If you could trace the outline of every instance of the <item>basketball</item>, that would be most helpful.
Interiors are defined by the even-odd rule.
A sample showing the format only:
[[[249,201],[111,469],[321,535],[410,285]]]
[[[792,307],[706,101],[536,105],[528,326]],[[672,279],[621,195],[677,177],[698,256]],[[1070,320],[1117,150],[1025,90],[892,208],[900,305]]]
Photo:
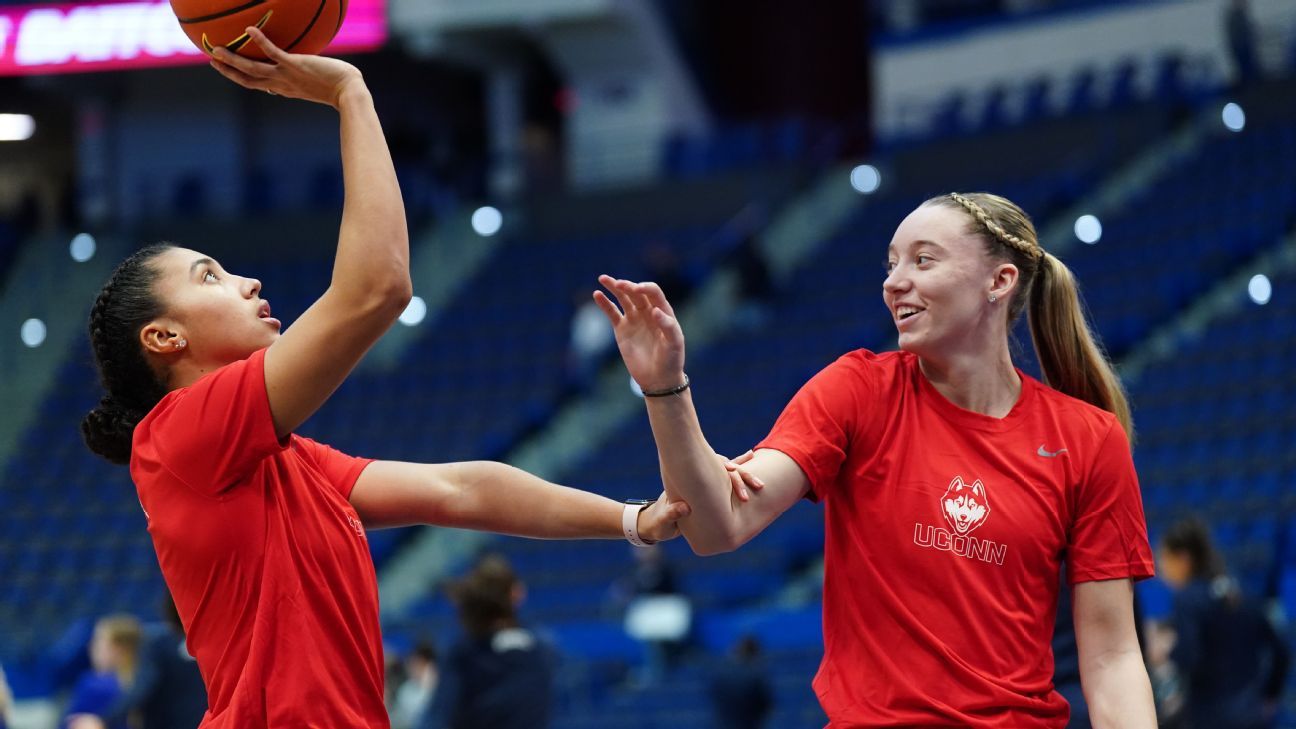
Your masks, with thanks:
[[[340,28],[346,13],[347,0],[171,0],[171,7],[188,38],[198,47],[209,54],[215,46],[223,46],[246,57],[262,60],[266,57],[245,32],[248,25],[260,28],[274,44],[290,53],[317,54],[332,41]]]

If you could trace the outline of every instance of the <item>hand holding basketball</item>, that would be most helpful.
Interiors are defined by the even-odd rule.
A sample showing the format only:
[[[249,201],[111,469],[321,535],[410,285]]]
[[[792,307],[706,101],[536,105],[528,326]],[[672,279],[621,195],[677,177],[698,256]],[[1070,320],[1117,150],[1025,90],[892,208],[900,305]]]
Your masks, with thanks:
[[[258,28],[250,27],[245,30],[251,39],[271,62],[254,61],[219,47],[213,49],[211,65],[224,76],[244,87],[291,98],[296,98],[337,107],[345,90],[356,83],[363,87],[362,74],[352,65],[334,58],[288,53],[277,47]]]

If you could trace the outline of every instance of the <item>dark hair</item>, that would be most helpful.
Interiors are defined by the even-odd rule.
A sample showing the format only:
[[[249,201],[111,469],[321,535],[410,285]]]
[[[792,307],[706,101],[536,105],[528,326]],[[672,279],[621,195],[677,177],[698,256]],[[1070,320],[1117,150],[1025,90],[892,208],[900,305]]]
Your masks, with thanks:
[[[1190,579],[1213,579],[1224,576],[1225,572],[1223,561],[1215,549],[1207,525],[1198,518],[1192,517],[1173,524],[1162,537],[1161,542],[1165,550],[1187,557],[1190,563]]]
[[[458,607],[460,619],[467,633],[476,638],[487,638],[500,628],[515,623],[514,589],[518,585],[518,581],[508,561],[500,555],[488,555],[480,560],[469,574],[449,588],[450,595]]]
[[[138,250],[120,263],[99,293],[89,317],[88,332],[95,362],[105,394],[98,405],[82,419],[81,432],[89,449],[114,464],[129,464],[132,438],[135,427],[166,393],[167,389],[146,359],[138,337],[143,326],[165,312],[153,288],[161,272],[152,264],[155,257],[174,246],[169,244],[154,244]]]

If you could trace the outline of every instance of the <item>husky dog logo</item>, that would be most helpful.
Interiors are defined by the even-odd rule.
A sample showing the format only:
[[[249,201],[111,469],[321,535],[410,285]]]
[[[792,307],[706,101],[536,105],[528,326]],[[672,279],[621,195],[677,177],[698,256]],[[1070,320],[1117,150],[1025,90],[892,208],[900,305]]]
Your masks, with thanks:
[[[979,479],[969,486],[962,480],[961,476],[955,476],[942,498],[943,513],[948,523],[957,535],[966,536],[984,523],[989,515],[990,509],[984,485]]]

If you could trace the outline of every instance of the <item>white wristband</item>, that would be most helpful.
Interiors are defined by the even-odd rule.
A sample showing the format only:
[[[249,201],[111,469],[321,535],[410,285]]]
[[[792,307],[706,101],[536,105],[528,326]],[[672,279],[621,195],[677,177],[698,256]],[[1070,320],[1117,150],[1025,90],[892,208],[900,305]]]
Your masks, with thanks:
[[[623,535],[633,545],[637,547],[652,547],[656,542],[646,542],[639,535],[637,526],[638,516],[643,509],[647,508],[650,504],[627,503],[624,507],[622,518]]]

